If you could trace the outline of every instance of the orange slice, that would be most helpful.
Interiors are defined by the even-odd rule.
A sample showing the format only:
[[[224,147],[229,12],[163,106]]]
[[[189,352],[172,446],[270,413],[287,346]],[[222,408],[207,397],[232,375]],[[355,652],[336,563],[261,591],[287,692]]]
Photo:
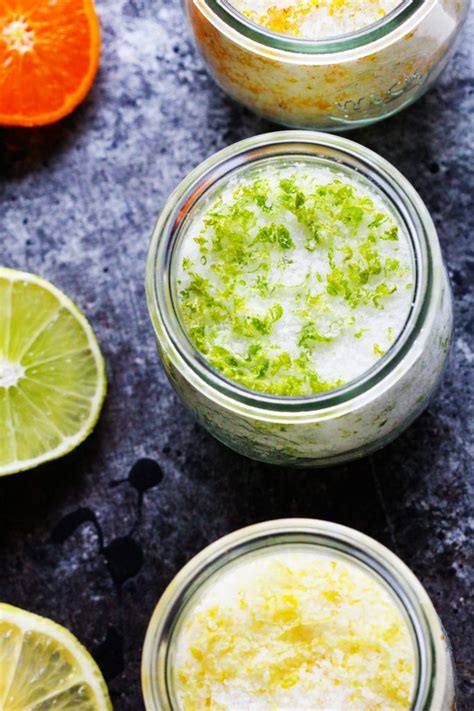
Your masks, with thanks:
[[[14,126],[39,126],[57,121],[72,111],[84,98],[90,89],[97,71],[100,52],[100,29],[92,0],[0,0],[0,124]]]

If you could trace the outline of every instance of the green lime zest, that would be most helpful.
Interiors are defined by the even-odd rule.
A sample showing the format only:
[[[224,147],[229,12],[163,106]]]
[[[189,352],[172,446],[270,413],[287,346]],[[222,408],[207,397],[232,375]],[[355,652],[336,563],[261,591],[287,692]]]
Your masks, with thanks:
[[[305,324],[301,330],[298,341],[298,345],[302,348],[309,350],[316,343],[329,343],[333,341],[335,337],[330,335],[323,334],[318,331],[314,323],[310,322],[310,323]]]
[[[284,225],[272,223],[270,226],[260,228],[255,239],[251,244],[251,246],[256,243],[262,242],[277,246],[282,250],[287,250],[295,247],[290,235],[289,231]]]
[[[202,216],[202,228],[194,239],[193,250],[183,258],[178,283],[180,314],[189,338],[213,368],[231,380],[251,389],[277,395],[306,395],[336,388],[343,384],[342,379],[326,380],[317,369],[320,356],[325,358],[343,334],[347,333],[360,340],[368,330],[359,323],[357,309],[382,309],[409,272],[398,245],[383,244],[399,241],[398,228],[389,212],[382,211],[370,197],[338,179],[322,184],[305,176],[288,174],[276,180],[261,177],[242,183],[207,206]],[[373,355],[384,354],[377,344]]]

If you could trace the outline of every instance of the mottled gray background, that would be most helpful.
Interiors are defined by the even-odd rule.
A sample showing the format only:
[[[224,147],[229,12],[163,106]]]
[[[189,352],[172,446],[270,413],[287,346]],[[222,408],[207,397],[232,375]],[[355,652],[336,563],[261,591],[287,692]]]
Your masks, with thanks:
[[[442,388],[425,414],[397,441],[378,454],[352,465],[325,471],[292,471],[254,463],[225,449],[197,425],[171,391],[156,356],[143,288],[146,249],[152,225],[167,195],[191,168],[215,151],[247,136],[275,129],[228,100],[211,82],[191,44],[177,0],[97,0],[103,35],[102,67],[91,95],[76,113],[58,125],[40,130],[4,130],[0,132],[0,261],[5,265],[39,273],[67,292],[84,310],[97,332],[107,363],[110,387],[102,416],[94,434],[76,452],[49,466],[0,481],[0,599],[52,617],[75,632],[102,665],[117,711],[142,709],[139,672],[141,650],[148,619],[165,585],[190,556],[221,535],[246,524],[283,516],[305,516],[332,519],[366,532],[391,548],[417,573],[431,595],[451,638],[456,660],[461,711],[474,709],[472,638],[468,631],[473,576],[468,573],[472,543],[470,486],[473,473],[473,400],[474,322],[472,285],[474,278],[473,224],[470,201],[473,182],[473,16],[455,57],[439,83],[427,96],[399,116],[349,136],[389,158],[413,183],[434,215],[451,278],[455,298],[456,326],[452,356]],[[142,457],[156,461],[141,464],[129,476],[133,464]]]

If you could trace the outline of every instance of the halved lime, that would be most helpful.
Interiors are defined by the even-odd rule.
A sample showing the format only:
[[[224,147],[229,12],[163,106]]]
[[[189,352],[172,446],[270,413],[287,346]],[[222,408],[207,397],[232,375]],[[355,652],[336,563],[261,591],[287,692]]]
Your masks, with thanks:
[[[0,710],[5,711],[63,711],[73,709],[84,711],[103,711],[112,709],[106,685],[99,669],[89,653],[69,631],[51,620],[6,604],[0,604]]]
[[[26,470],[70,452],[91,433],[98,419],[106,391],[106,378],[104,362],[92,328],[74,303],[53,285],[37,276],[0,267],[0,476]]]

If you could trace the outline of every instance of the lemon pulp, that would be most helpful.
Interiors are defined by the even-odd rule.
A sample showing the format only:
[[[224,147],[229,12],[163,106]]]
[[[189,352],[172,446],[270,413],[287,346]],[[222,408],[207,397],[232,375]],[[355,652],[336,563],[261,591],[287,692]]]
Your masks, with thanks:
[[[68,630],[50,620],[8,605],[0,604],[0,710],[5,711],[39,711],[79,709],[83,711],[110,711],[112,707],[104,680],[95,662],[86,650]]]

